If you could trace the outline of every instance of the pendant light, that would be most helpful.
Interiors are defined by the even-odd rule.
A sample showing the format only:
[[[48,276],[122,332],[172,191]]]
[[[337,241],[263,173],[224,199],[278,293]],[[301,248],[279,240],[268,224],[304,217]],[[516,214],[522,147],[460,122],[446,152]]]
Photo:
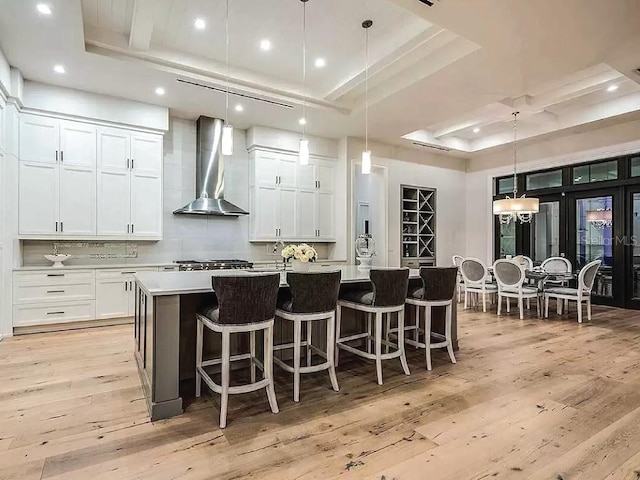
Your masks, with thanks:
[[[226,105],[225,123],[222,129],[221,150],[221,154],[224,156],[229,156],[233,155],[233,126],[229,124],[228,120],[229,116],[229,0],[226,0],[226,15],[225,20],[226,42],[226,93],[225,97]]]
[[[302,124],[302,138],[300,139],[299,154],[298,161],[300,165],[309,165],[309,144],[308,139],[306,139],[306,84],[306,4],[309,0],[300,0],[303,4],[303,44],[302,55],[303,77],[303,93],[302,116],[300,123]]]
[[[365,20],[362,24],[362,26],[365,30],[365,45],[366,43],[365,52],[365,149],[362,153],[361,174],[370,174],[372,165],[371,156],[371,152],[368,147],[368,127],[369,107],[368,92],[369,70],[369,29],[373,24],[373,20]]]
[[[514,142],[513,140],[514,151],[513,155],[514,161],[513,188],[513,198],[507,197],[504,199],[493,201],[493,213],[498,216],[501,224],[508,224],[512,221],[520,220],[521,223],[527,223],[531,222],[533,215],[539,212],[539,199],[535,198],[517,197],[517,116],[520,112],[513,112],[514,122],[513,126],[514,136]]]

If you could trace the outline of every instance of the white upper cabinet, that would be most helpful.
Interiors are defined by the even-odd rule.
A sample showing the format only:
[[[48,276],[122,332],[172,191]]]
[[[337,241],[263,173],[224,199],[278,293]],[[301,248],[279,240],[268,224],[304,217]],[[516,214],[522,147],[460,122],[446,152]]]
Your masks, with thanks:
[[[64,120],[60,122],[60,131],[59,159],[61,164],[96,168],[97,142],[97,130],[95,125],[72,121]]]
[[[89,167],[69,165],[59,165],[59,172],[59,231],[61,235],[79,237],[96,235],[96,183],[95,170]]]
[[[337,169],[334,161],[321,159],[310,159],[309,165],[298,165],[297,155],[268,151],[256,150],[251,153],[252,177],[250,220],[251,226],[250,241],[312,241],[335,242],[335,194]]]
[[[162,238],[162,135],[25,113],[20,118],[19,234],[27,238],[67,237],[76,239],[103,237],[125,239],[134,238],[157,240]]]
[[[26,114],[22,114],[20,121],[20,151],[19,153],[21,161],[32,162],[49,163],[53,164],[57,163],[59,154],[59,142],[60,120],[55,118]]]
[[[127,172],[130,167],[130,132],[126,130],[106,127],[100,127],[98,131],[98,168],[103,171],[118,171]]]
[[[58,179],[58,165],[54,164],[34,162],[20,162],[19,167],[19,230],[21,234],[36,235],[54,235],[58,233],[59,226],[58,195],[59,184]]]

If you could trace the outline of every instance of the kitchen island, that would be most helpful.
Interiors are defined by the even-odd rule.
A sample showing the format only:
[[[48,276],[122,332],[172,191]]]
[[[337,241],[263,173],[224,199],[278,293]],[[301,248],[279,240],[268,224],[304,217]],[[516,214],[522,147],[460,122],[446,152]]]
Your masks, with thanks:
[[[136,274],[134,338],[136,359],[151,421],[183,414],[183,397],[192,395],[195,379],[195,314],[198,309],[215,301],[211,278],[217,276],[250,275],[254,272],[262,272],[266,270],[220,270],[216,271],[145,272]],[[342,273],[342,289],[369,281],[369,272],[353,266],[313,266],[312,271],[329,271],[339,269]],[[220,350],[220,340],[216,335],[206,335],[204,349],[205,357],[218,354]],[[286,343],[292,333],[277,322],[274,337],[275,344]],[[232,352],[248,351],[248,341],[241,335],[235,335],[232,339]],[[410,282],[420,282],[419,270],[410,270]],[[343,322],[343,328],[357,329],[362,322]],[[434,331],[440,331],[441,327],[437,313],[434,317]],[[456,314],[453,308],[453,334],[456,347]],[[287,288],[286,273],[281,271],[281,288]],[[408,315],[407,325],[413,320]]]

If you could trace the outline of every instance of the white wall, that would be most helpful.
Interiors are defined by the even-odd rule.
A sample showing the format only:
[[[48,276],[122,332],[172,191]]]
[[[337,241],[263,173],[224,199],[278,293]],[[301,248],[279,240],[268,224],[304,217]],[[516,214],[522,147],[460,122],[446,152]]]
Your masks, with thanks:
[[[464,187],[466,174],[464,170],[466,163],[463,159],[431,153],[430,151],[414,150],[377,144],[370,142],[374,164],[388,168],[388,243],[387,254],[389,266],[399,266],[401,262],[401,215],[400,186],[404,184],[437,189],[436,208],[436,262],[438,266],[446,266],[451,264],[451,259],[454,254],[464,254],[466,225]],[[362,141],[357,139],[349,139],[347,155],[351,162],[358,162],[364,146]],[[385,154],[393,154],[400,158],[384,157]],[[355,239],[352,227],[349,238]]]
[[[55,112],[67,115],[90,119],[95,119],[155,130],[166,131],[169,127],[169,108],[77,90],[59,87],[30,81],[24,81],[24,104],[27,108],[49,112]]]
[[[557,138],[523,142],[518,148],[518,171],[523,172],[563,166],[621,155],[640,152],[640,119],[614,125],[608,125],[595,130],[568,134]],[[493,191],[493,181],[495,177],[507,175],[513,173],[513,151],[511,145],[498,149],[494,149],[470,161],[465,181],[466,211],[466,223],[467,229],[465,255],[477,257],[491,263],[494,255],[493,218],[491,211]]]
[[[10,67],[8,62],[1,49],[0,50],[0,88],[7,97],[11,90]]]

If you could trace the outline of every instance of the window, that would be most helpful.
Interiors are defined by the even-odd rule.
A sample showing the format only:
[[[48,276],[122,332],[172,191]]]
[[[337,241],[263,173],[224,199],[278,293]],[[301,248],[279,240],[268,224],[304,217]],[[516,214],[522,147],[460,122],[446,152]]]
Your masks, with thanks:
[[[631,177],[636,177],[640,176],[640,157],[635,157],[631,159]]]
[[[497,181],[497,194],[506,194],[513,193],[514,187],[514,178],[512,177],[500,178]]]
[[[555,170],[553,171],[530,174],[526,176],[526,190],[532,190],[557,187],[562,187],[562,170]]]
[[[575,167],[573,169],[573,184],[583,184],[611,180],[616,180],[618,177],[618,164],[617,160],[607,162]]]

